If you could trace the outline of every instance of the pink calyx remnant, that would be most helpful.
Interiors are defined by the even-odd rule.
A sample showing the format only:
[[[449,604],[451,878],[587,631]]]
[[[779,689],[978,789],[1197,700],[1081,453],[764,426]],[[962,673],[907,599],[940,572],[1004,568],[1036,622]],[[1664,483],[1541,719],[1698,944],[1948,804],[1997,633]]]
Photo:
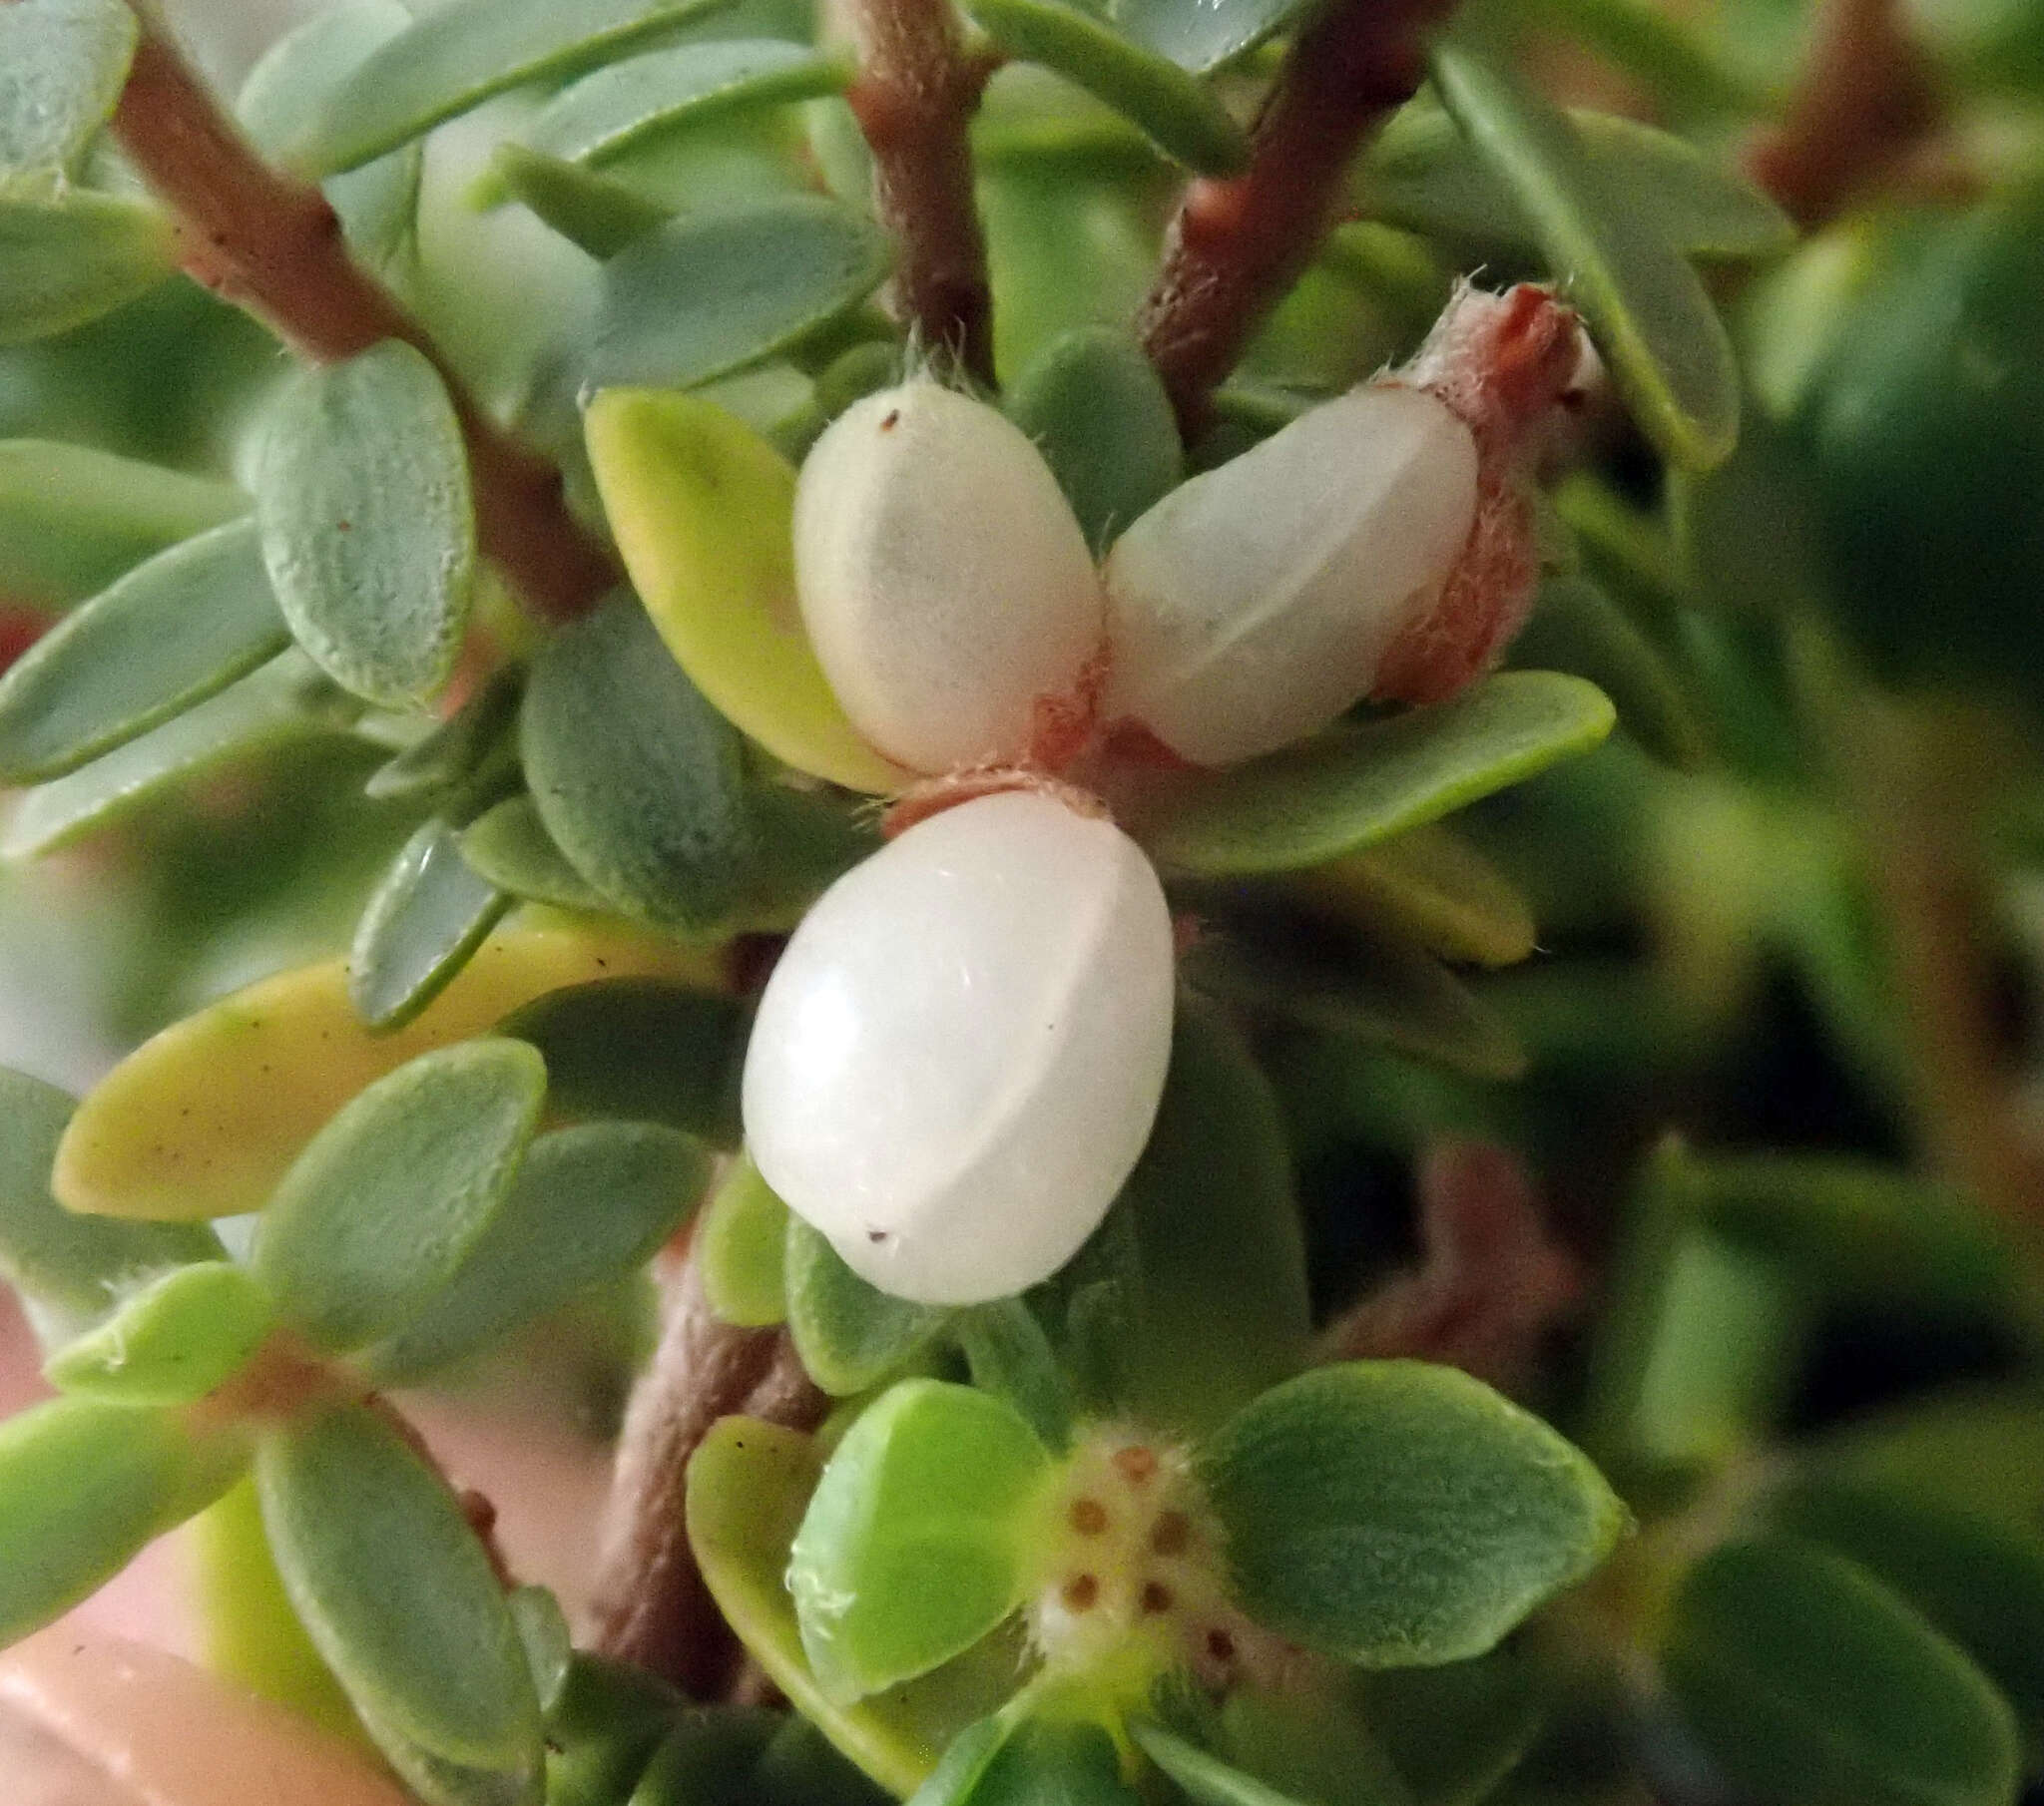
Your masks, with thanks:
[[[1372,694],[1381,699],[1426,703],[1443,701],[1493,665],[1526,621],[1540,573],[1534,518],[1522,476],[1555,409],[1571,402],[1584,348],[1577,314],[1541,285],[1520,284],[1498,296],[1464,283],[1459,286],[1413,361],[1391,380],[1435,396],[1469,427],[1478,452],[1477,504],[1471,535],[1432,608],[1405,628],[1382,658]]]

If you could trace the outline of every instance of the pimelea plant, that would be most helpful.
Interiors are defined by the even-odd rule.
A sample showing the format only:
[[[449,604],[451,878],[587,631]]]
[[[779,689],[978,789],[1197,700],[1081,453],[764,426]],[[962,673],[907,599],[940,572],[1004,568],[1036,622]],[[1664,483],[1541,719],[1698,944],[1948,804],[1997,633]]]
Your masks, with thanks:
[[[0,930],[80,969],[69,1007],[138,1045],[82,1096],[0,1072],[0,1252],[59,1395],[0,1423],[0,1643],[29,1637],[188,1521],[195,1618],[227,1689],[167,1655],[38,1636],[0,1663],[0,1765],[157,1806],[1398,1806],[2014,1802],[2044,1732],[2044,1155],[2030,1080],[2041,807],[2034,618],[2044,590],[2044,203],[2032,177],[2044,29],[2033,5],[1892,16],[1880,0],[1654,10],[1630,0],[836,0],[345,1],[280,40],[229,98],[124,0],[5,0],[0,56],[0,778],[13,786]],[[423,1392],[495,1384],[579,1400],[617,1447],[589,1597],[528,1584],[410,1419]]]

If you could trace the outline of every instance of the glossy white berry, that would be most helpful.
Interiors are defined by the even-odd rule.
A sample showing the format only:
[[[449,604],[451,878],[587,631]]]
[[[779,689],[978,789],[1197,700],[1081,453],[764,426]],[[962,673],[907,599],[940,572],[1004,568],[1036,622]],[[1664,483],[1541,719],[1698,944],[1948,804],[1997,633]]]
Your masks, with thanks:
[[[1141,1153],[1159,1104],[1169,1055],[1174,989],[1173,926],[1155,870],[1118,828],[1045,795],[1012,790],[959,805],[918,824],[831,887],[792,936],[763,995],[743,1075],[743,1112],[749,1146],[765,1179],[867,1280],[896,1296],[959,1305],[1009,1295],[1054,1273],[1097,1226]]]
[[[838,418],[813,447],[801,470],[793,513],[796,587],[804,623],[830,683],[854,725],[877,749],[914,770],[937,773],[972,764],[1019,761],[1029,753],[1039,700],[1068,705],[1101,647],[1104,623],[1100,584],[1077,520],[1034,443],[995,409],[929,381],[916,381],[863,398]]]
[[[1135,522],[1113,548],[1107,565],[1111,673],[1104,713],[1141,722],[1180,755],[1199,764],[1221,765],[1277,749],[1317,730],[1370,691],[1384,652],[1435,600],[1470,536],[1477,503],[1477,448],[1469,428],[1434,395],[1376,382],[1317,406],[1262,444],[1173,491]]]

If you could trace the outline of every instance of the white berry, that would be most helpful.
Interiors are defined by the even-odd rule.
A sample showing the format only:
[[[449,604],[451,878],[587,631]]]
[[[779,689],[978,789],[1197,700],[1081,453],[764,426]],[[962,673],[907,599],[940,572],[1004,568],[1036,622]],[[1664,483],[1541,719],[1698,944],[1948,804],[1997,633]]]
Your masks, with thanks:
[[[975,764],[1022,761],[1030,752],[1039,700],[1069,705],[1102,645],[1104,621],[1100,584],[1077,520],[1034,443],[995,409],[924,379],[869,396],[847,409],[818,440],[801,469],[793,513],[796,587],[803,620],[825,674],[854,726],[879,750],[912,769],[933,774]]]
[[[1098,1225],[1143,1150],[1161,1096],[1170,1047],[1175,973],[1172,923],[1155,870],[1117,827],[1036,792],[1009,791],[964,803],[920,823],[830,887],[790,939],[763,995],[744,1070],[743,1111],[748,1143],[764,1178],[864,1277],[888,1293],[922,1302],[964,1304],[1010,1295],[1056,1272]]]
[[[1371,690],[1382,654],[1432,604],[1470,537],[1477,501],[1477,449],[1469,428],[1437,398],[1414,389],[1377,382],[1317,406],[1257,447],[1174,490],[1135,522],[1113,548],[1106,568],[1112,672],[1104,713],[1142,722],[1181,757],[1218,766],[1278,749],[1319,729]]]

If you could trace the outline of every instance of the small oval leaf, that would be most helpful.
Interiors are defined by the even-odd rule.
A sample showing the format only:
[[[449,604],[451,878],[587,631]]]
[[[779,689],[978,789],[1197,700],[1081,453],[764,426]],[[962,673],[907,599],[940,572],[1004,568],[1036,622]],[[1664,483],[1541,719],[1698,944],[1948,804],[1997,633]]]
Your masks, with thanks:
[[[59,333],[93,320],[143,293],[177,268],[172,222],[150,203],[83,189],[50,187],[30,177],[0,182],[0,346]]]
[[[70,1209],[127,1217],[195,1218],[259,1210],[300,1150],[341,1106],[372,1082],[427,1051],[487,1032],[509,1012],[548,992],[600,978],[647,975],[714,984],[718,970],[702,954],[667,941],[580,925],[511,927],[490,938],[440,997],[409,1028],[375,1037],[360,1024],[348,999],[343,964],[337,960],[288,971],[243,989],[164,1031],[130,1055],[85,1098],[58,1147],[51,1190]]]
[[[256,1227],[253,1268],[274,1295],[280,1312],[318,1348],[341,1353],[406,1326],[460,1267],[504,1201],[545,1098],[545,1069],[536,1051],[520,1041],[482,1040],[427,1053],[374,1084],[343,1108],[294,1161]]]
[[[522,794],[500,801],[461,831],[457,838],[463,861],[483,880],[516,898],[588,914],[614,913],[612,904],[577,872],[549,834],[530,795]]]
[[[1426,1666],[1482,1654],[1545,1599],[1586,1577],[1605,1559],[1626,1525],[1626,1512],[1590,1462],[1548,1426],[1458,1370],[1404,1360],[1327,1366],[1278,1386],[1239,1414],[1199,1453],[1199,1465],[1226,1537],[1240,1603],[1260,1622],[1308,1646],[1369,1667]]]
[[[1671,462],[1686,469],[1707,469],[1728,457],[1738,436],[1740,388],[1730,340],[1702,284],[1667,236],[1658,216],[1612,185],[1567,118],[1505,71],[1463,48],[1437,49],[1431,67],[1442,100],[1474,148],[1518,200],[1569,298],[1581,308],[1622,394],[1642,429]]]
[[[544,224],[599,261],[609,261],[637,239],[674,218],[675,209],[654,200],[626,182],[538,153],[512,141],[499,146],[493,156],[488,181],[532,211]]]
[[[1616,716],[1604,693],[1579,678],[1548,673],[1504,673],[1443,703],[1326,736],[1228,770],[1163,782],[1132,814],[1132,829],[1160,864],[1192,876],[1223,877],[1295,870],[1318,865],[1408,831],[1603,741]]]
[[[1212,90],[1176,63],[1065,0],[967,0],[967,11],[1006,52],[1053,69],[1139,127],[1161,150],[1199,173],[1222,177],[1239,173],[1249,162],[1249,139]]]
[[[874,792],[894,791],[906,777],[858,736],[831,690],[804,631],[794,593],[791,522],[795,472],[774,449],[743,422],[705,399],[662,390],[612,389],[598,395],[585,416],[588,447],[608,517],[630,574],[665,644],[706,696],[739,728],[788,765],[851,788]]]
[[[551,640],[535,665],[521,711],[521,745],[534,803],[552,839],[584,878],[617,907],[662,926],[707,930],[722,921],[736,904],[750,841],[738,739],[670,656],[636,598],[622,594]]]
[[[15,783],[37,782],[65,773],[195,705],[283,651],[291,640],[263,570],[254,522],[233,522],[159,554],[64,619],[0,677],[0,777]]]
[[[372,1727],[387,1726],[438,1762],[518,1772],[538,1767],[541,1724],[537,1701],[511,1614],[487,1555],[445,1484],[373,1408],[346,1404],[271,1432],[258,1448],[256,1473],[263,1520],[286,1588],[317,1649]]]
[[[877,285],[889,267],[888,243],[874,226],[838,205],[814,196],[788,196],[741,207],[687,214],[636,239],[607,263],[586,379],[594,387],[638,384],[688,388],[766,359],[848,312]]]
[[[366,1027],[385,1034],[412,1021],[445,989],[514,900],[474,871],[463,858],[458,836],[443,819],[425,822],[406,843],[373,892],[358,922],[348,960],[349,996]]]
[[[783,1292],[789,1331],[806,1370],[820,1388],[837,1397],[866,1391],[897,1372],[941,1330],[952,1315],[947,1309],[909,1302],[879,1291],[853,1272],[819,1232],[790,1215],[784,1240]]]
[[[1317,903],[1343,915],[1359,905],[1373,916],[1386,913],[1441,958],[1489,967],[1507,966],[1525,960],[1535,949],[1537,930],[1530,903],[1509,878],[1470,842],[1443,824],[1434,822],[1301,875],[1300,888]]]
[[[749,1156],[741,1152],[710,1199],[697,1229],[696,1250],[706,1298],[720,1318],[742,1328],[769,1327],[786,1318],[785,1243],[790,1217],[784,1203],[768,1188]]]
[[[370,1368],[383,1381],[413,1378],[461,1359],[567,1303],[584,1290],[623,1278],[650,1259],[692,1210],[710,1177],[710,1156],[691,1136],[657,1125],[612,1123],[565,1129],[542,1137],[530,1147],[504,1202],[447,1283],[400,1334],[371,1352]]]
[[[20,0],[0,13],[0,172],[69,168],[111,116],[120,97],[139,36],[135,15],[118,0]]]
[[[421,351],[387,339],[356,356],[302,373],[284,386],[267,411],[255,480],[262,553],[279,604],[300,646],[344,688],[386,708],[423,701],[445,684],[460,651],[475,568],[475,526],[461,426],[439,375]]]
[[[180,1404],[201,1398],[237,1374],[256,1353],[275,1321],[275,1312],[265,1289],[243,1268],[229,1261],[210,1261],[179,1267],[130,1297],[106,1323],[58,1351],[44,1366],[45,1377],[62,1391],[135,1404]]]

